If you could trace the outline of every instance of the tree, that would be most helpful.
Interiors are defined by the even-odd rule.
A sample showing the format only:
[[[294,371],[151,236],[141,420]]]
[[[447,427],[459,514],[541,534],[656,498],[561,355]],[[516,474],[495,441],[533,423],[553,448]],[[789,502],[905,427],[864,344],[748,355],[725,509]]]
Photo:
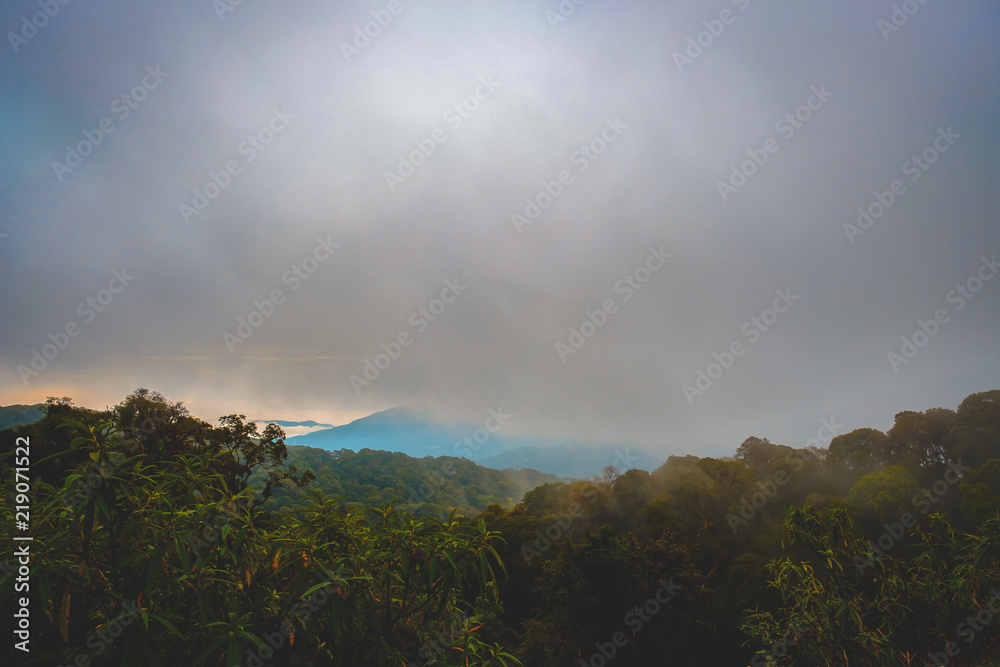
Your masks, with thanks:
[[[925,664],[925,656],[936,656],[935,665],[959,653],[941,650],[949,643],[960,651],[964,665],[994,665],[996,639],[971,643],[963,619],[973,619],[990,600],[1000,604],[1000,593],[993,594],[1000,583],[1000,520],[986,521],[979,534],[958,536],[943,516],[934,514],[926,527],[916,531],[918,546],[910,559],[895,553],[876,555],[853,534],[852,516],[844,509],[826,512],[789,508],[786,517],[785,555],[769,563],[770,585],[780,596],[780,606],[773,610],[748,609],[742,626],[755,650],[770,659],[766,664],[853,665],[864,667]],[[859,561],[869,565],[859,569]]]
[[[285,434],[277,424],[268,424],[261,434],[254,422],[245,422],[245,415],[230,414],[220,418],[221,427],[213,428],[208,437],[211,448],[228,452],[231,456],[227,470],[227,477],[237,490],[245,488],[251,476],[256,472],[264,476],[264,486],[261,492],[261,503],[271,497],[274,487],[280,487],[285,480],[290,481],[300,489],[316,477],[312,471],[307,471],[299,478],[295,465],[285,469],[282,465],[288,456],[284,440]]]
[[[967,465],[977,466],[991,459],[1000,458],[1000,389],[971,395],[959,405],[957,412],[957,422],[947,436],[947,448],[951,456],[962,461]]]
[[[905,466],[914,471],[918,468],[926,469],[930,478],[936,477],[947,464],[952,456],[948,446],[947,436],[957,421],[956,411],[940,408],[936,408],[921,412],[906,411],[896,414],[894,425],[887,434],[888,459],[894,464]]]
[[[867,428],[862,428],[834,437],[828,448],[828,457],[830,462],[842,465],[848,470],[860,477],[872,473],[880,471],[891,462],[887,436],[879,430]]]
[[[513,665],[517,661],[500,647],[479,638],[476,600],[493,593],[503,566],[494,548],[499,538],[479,523],[414,518],[387,507],[369,510],[342,509],[336,500],[315,495],[298,517],[270,523],[245,489],[237,492],[227,480],[237,454],[241,463],[278,458],[273,437],[258,454],[246,444],[254,434],[236,419],[223,424],[229,436],[243,434],[246,440],[209,438],[209,446],[168,450],[147,443],[133,447],[134,434],[121,431],[112,422],[90,425],[75,422],[71,450],[84,455],[56,485],[32,475],[33,527],[31,588],[31,642],[33,664],[137,665],[142,664],[227,665],[262,664],[272,659],[279,665],[356,664],[412,664],[437,655],[439,665]],[[9,610],[15,597],[13,578],[4,577],[0,590],[0,605]],[[10,543],[13,523],[9,505],[3,504],[0,538]],[[13,480],[9,455],[0,459],[0,475]],[[77,484],[87,485],[89,493],[77,500]],[[12,648],[8,664],[23,664]]]
[[[915,513],[915,509],[912,500],[915,495],[919,495],[920,488],[908,470],[901,466],[892,466],[880,472],[872,473],[861,478],[851,489],[848,495],[848,501],[860,515],[862,522],[867,529],[877,529],[883,522],[897,522],[905,512]]]
[[[536,597],[539,605],[526,629],[521,655],[528,664],[564,665],[584,663],[606,643],[605,652],[614,649],[614,663],[624,666],[658,664],[666,654],[682,664],[699,652],[699,642],[712,636],[696,620],[704,600],[704,578],[691,563],[690,554],[674,535],[665,532],[656,539],[642,542],[630,534],[618,535],[607,525],[600,532],[585,534],[580,541],[570,540],[560,545],[557,557],[545,563],[538,581]],[[616,631],[626,644],[617,648],[611,643]]]

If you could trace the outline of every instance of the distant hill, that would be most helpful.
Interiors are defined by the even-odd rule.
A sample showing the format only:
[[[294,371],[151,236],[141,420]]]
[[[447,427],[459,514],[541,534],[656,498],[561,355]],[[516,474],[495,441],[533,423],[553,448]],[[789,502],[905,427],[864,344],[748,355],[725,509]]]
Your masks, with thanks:
[[[20,425],[33,423],[41,419],[44,415],[43,409],[44,405],[40,403],[32,405],[24,405],[18,404],[7,406],[0,406],[0,430],[15,427]]]
[[[284,428],[293,427],[306,427],[315,428],[320,427],[329,428],[333,428],[333,424],[320,423],[312,420],[300,421],[272,420],[255,419],[252,422],[268,424],[273,423]]]
[[[563,477],[588,478],[599,474],[606,465],[615,465],[623,473],[625,468],[615,452],[625,450],[628,446],[569,443],[555,439],[505,436],[501,431],[487,435],[482,423],[443,423],[403,407],[398,407],[376,413],[341,426],[288,438],[287,444],[331,450],[347,450],[358,452],[366,448],[404,453],[412,457],[439,456],[462,457],[494,470],[528,468]],[[631,454],[640,458],[632,467],[655,468],[659,463],[654,457],[642,456],[633,446]]]
[[[305,490],[294,488],[277,488],[265,507],[274,511],[283,507],[296,508],[307,502],[307,490],[317,490],[329,496],[344,496],[345,502],[376,506],[398,499],[397,507],[417,515],[444,518],[456,507],[459,515],[472,516],[482,512],[489,503],[510,506],[520,501],[525,493],[543,484],[566,480],[534,470],[494,470],[480,466],[466,459],[451,456],[415,458],[402,453],[362,449],[359,453],[348,450],[330,451],[308,447],[289,445],[286,465],[295,465],[300,473],[310,469],[317,477]]]
[[[587,479],[600,474],[606,466],[612,465],[621,473],[631,468],[653,470],[662,462],[656,457],[635,447],[610,445],[591,445],[572,443],[538,447],[521,447],[489,456],[477,461],[480,465],[494,469],[515,468],[529,468],[553,472],[565,477],[580,479]]]
[[[314,447],[330,450],[348,449],[356,452],[366,448],[400,452],[419,458],[426,456],[462,456],[474,461],[509,449],[555,443],[531,438],[517,438],[504,436],[502,432],[490,433],[479,423],[444,423],[404,407],[396,407],[358,419],[348,424],[288,438],[286,444]],[[475,441],[478,430],[479,443]]]
[[[344,425],[316,431],[286,439],[287,444],[333,450],[347,449],[356,452],[366,448],[400,452],[419,457],[430,455],[453,455],[453,441],[462,436],[441,425],[432,422],[404,408],[394,408],[367,416]]]

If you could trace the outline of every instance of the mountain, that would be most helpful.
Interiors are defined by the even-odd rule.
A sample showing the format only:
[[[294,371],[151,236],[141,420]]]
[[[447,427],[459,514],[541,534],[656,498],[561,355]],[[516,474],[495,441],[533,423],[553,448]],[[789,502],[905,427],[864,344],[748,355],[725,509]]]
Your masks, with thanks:
[[[443,423],[404,407],[396,407],[361,418],[345,425],[288,438],[286,444],[331,450],[347,450],[358,452],[365,448],[403,453],[416,458],[428,456],[445,456],[462,457],[494,470],[529,468],[562,477],[587,478],[600,474],[605,465],[615,465],[621,473],[630,467],[646,467],[653,470],[660,462],[653,456],[645,455],[636,448],[617,444],[598,445],[571,443],[549,438],[515,437],[489,432],[482,423]],[[639,459],[631,462],[630,456]]]
[[[42,409],[45,405],[44,404],[26,405],[17,404],[8,406],[0,406],[0,430],[10,428],[21,425],[34,423],[42,418],[45,414]]]
[[[342,426],[320,430],[286,439],[287,444],[314,447],[330,450],[346,449],[357,452],[365,448],[399,452],[418,458],[426,456],[464,456],[471,460],[516,447],[538,443],[534,440],[504,437],[498,433],[489,433],[482,424],[460,423],[448,424],[432,420],[429,416],[411,410],[405,407],[396,407],[361,418]],[[479,442],[474,441],[479,430]]]

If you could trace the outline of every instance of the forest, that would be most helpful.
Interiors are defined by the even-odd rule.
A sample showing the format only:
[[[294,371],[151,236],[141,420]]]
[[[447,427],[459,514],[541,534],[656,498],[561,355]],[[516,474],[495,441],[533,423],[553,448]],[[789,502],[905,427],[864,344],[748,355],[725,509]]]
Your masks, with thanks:
[[[465,458],[447,456],[415,458],[402,453],[368,449],[357,452],[346,449],[331,451],[310,447],[290,445],[285,466],[294,466],[313,472],[317,478],[306,487],[287,485],[275,488],[273,495],[265,505],[265,510],[279,510],[286,513],[305,504],[311,491],[339,498],[346,505],[375,506],[393,503],[396,509],[420,516],[431,516],[444,520],[453,510],[459,516],[473,516],[482,512],[491,504],[511,506],[527,492],[543,484],[562,481],[557,476],[528,469],[499,471],[477,465]],[[251,486],[263,477],[251,476]]]
[[[513,479],[453,457],[417,459],[379,452],[326,452],[285,446],[283,430],[273,423],[262,430],[239,414],[208,424],[156,392],[138,389],[108,411],[87,410],[62,397],[49,399],[40,420],[3,431],[3,478],[15,480],[15,444],[31,450],[29,505],[32,542],[27,576],[14,558],[3,563],[0,599],[8,619],[26,602],[30,612],[30,654],[12,647],[3,664],[72,665],[496,665],[561,666],[718,665],[983,666],[1000,664],[1000,389],[970,395],[955,408],[900,412],[887,432],[864,427],[835,437],[826,448],[797,449],[750,436],[728,457],[671,456],[655,471],[606,469],[590,480],[558,480],[526,470]],[[3,540],[12,544],[14,498],[3,506]]]

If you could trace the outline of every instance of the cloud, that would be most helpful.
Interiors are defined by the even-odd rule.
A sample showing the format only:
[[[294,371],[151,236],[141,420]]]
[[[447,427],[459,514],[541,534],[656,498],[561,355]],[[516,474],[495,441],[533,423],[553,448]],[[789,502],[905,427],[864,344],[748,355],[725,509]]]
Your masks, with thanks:
[[[545,12],[559,10],[556,2],[484,2],[471,6],[409,1],[349,63],[343,49],[388,3],[333,7],[320,3],[243,3],[219,18],[211,3],[189,1],[156,6],[70,4],[1,65],[5,132],[0,168],[6,182],[0,269],[6,313],[0,324],[0,362],[6,402],[32,402],[57,393],[97,406],[116,402],[137,386],[156,388],[208,419],[233,411],[326,421],[404,404],[462,420],[498,404],[519,416],[510,433],[635,442],[668,452],[728,454],[749,434],[796,445],[810,437],[818,418],[834,414],[849,427],[887,427],[898,410],[956,405],[965,395],[997,385],[1000,284],[990,284],[909,364],[895,373],[886,356],[1000,245],[997,224],[997,12],[984,6],[925,5],[885,41],[876,23],[891,16],[892,3],[782,6],[743,0],[713,4],[586,2],[553,31]],[[622,308],[564,365],[554,347],[609,297]],[[842,228],[897,178],[908,191],[852,245]],[[748,349],[692,406],[681,390],[736,340]],[[661,243],[673,257],[628,303],[614,286]],[[404,331],[415,341],[359,396],[349,380]],[[17,370],[72,320],[81,334],[25,386]],[[286,300],[231,354],[222,338],[276,289]],[[787,287],[802,298],[754,343],[740,329]],[[913,183],[901,168],[948,126],[962,137]],[[124,266],[136,280],[89,323],[76,310]],[[469,289],[418,335],[410,316],[439,296],[444,280],[457,278]],[[519,234],[510,220],[565,170],[573,182]],[[106,119],[115,127],[61,182],[52,166]],[[447,137],[391,192],[384,177],[437,128]],[[341,246],[294,290],[282,277],[328,235]],[[779,146],[725,202],[718,185],[772,137]],[[725,11],[733,17],[682,73],[673,58]],[[157,66],[170,73],[122,118],[114,106]],[[456,124],[446,115],[476,91],[482,76],[502,84]],[[230,180],[188,223],[179,208],[223,174]],[[820,85],[833,94],[804,121],[794,116]],[[594,143],[609,117],[628,125],[616,142]],[[16,31],[25,9],[0,10],[0,24]],[[267,131],[277,110],[294,116],[281,131]]]

